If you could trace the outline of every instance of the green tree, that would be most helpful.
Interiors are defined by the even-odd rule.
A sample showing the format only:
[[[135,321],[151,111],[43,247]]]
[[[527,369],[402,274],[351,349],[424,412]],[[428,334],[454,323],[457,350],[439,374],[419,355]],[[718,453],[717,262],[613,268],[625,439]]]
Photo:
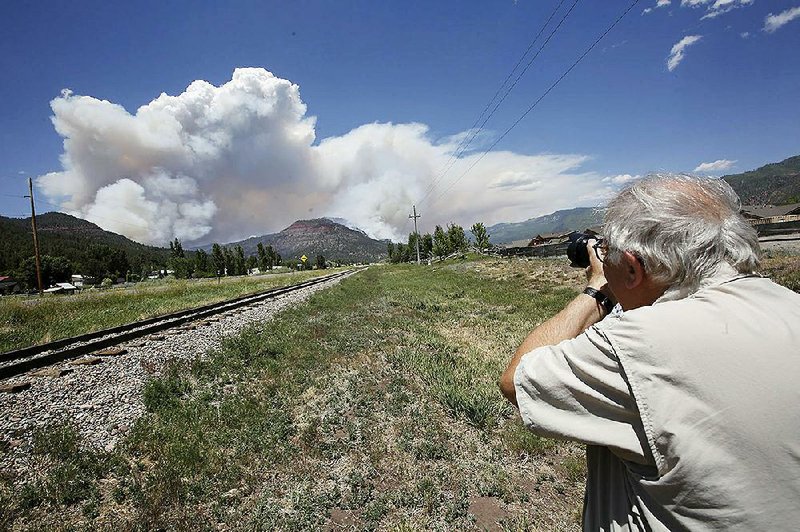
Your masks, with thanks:
[[[433,236],[429,233],[425,233],[427,234],[422,235],[420,243],[420,253],[423,258],[431,258],[433,255]]]
[[[257,243],[257,260],[259,269],[263,273],[270,269],[268,265],[268,259],[266,250],[262,242]]]
[[[222,248],[218,243],[214,243],[212,247],[212,262],[213,262],[216,274],[219,277],[224,276],[226,272],[226,262],[225,255]]]
[[[190,259],[183,257],[173,257],[168,262],[168,268],[172,270],[176,279],[187,279],[193,276],[194,270],[194,264]]]
[[[390,262],[396,262],[394,261],[395,251],[395,245],[393,242],[389,241],[387,244],[387,250],[388,258]]]
[[[248,274],[258,266],[258,261],[256,256],[252,255],[251,255],[247,258],[246,262],[246,266],[247,272]]]
[[[316,256],[315,263],[315,267],[318,269],[326,269],[327,267],[326,262],[324,256],[320,254]]]
[[[114,279],[122,277],[130,268],[126,253],[121,249],[115,249],[103,244],[96,244],[88,247],[84,260],[79,271],[88,275],[98,280],[108,277]]]
[[[409,261],[416,261],[417,245],[419,238],[418,233],[414,232],[409,233],[408,242],[407,246],[410,257]],[[421,245],[420,246],[420,256],[422,252]]]
[[[194,263],[190,259],[186,258],[183,248],[177,236],[174,240],[169,243],[170,247],[170,258],[167,262],[167,268],[173,271],[175,278],[180,279],[186,279],[191,277],[194,272]]]
[[[225,275],[229,276],[236,275],[235,257],[233,253],[230,249],[226,247],[222,247],[222,251],[225,259]]]
[[[181,244],[177,236],[174,240],[170,242],[170,250],[172,258],[185,258],[184,252]]]
[[[448,225],[447,235],[450,242],[450,252],[462,252],[468,249],[469,244],[462,226],[452,223]]]
[[[73,270],[73,265],[68,259],[59,256],[55,257],[43,254],[40,258],[41,273],[43,288],[44,290],[53,284],[59,282],[66,282],[70,281]],[[29,289],[37,288],[37,279],[35,257],[29,257],[24,260],[20,266],[15,276]]]
[[[269,270],[272,270],[274,266],[280,265],[281,261],[280,255],[277,253],[271,245],[266,246],[267,265]]]
[[[199,248],[194,255],[194,269],[196,277],[210,277],[214,275],[214,270],[209,260],[209,256],[207,252]]]
[[[246,268],[246,262],[243,249],[241,245],[237,245],[235,248],[234,264],[235,274],[238,275],[244,275],[247,273]]]
[[[448,235],[441,226],[437,225],[434,230],[432,251],[434,255],[443,258],[451,253],[450,242]]]
[[[480,251],[488,248],[490,244],[489,235],[484,224],[480,222],[476,222],[470,229],[475,238],[476,247]]]

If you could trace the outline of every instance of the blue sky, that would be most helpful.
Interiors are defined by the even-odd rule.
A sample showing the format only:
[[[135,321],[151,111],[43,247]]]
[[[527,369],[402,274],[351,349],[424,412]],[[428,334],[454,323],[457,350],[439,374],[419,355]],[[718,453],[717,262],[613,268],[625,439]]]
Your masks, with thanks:
[[[342,215],[381,237],[409,231],[401,222],[454,150],[446,138],[468,130],[558,2],[5,2],[0,6],[0,214],[17,215],[26,213],[25,178],[59,172],[40,186],[40,211],[53,210],[52,204],[143,241],[163,242],[171,233],[192,240],[224,239],[279,229],[302,215]],[[656,0],[643,1],[494,150],[517,158],[479,161],[463,178],[453,183],[477,156],[527,109],[631,2],[581,0],[486,126],[464,164],[439,179],[439,188],[420,206],[429,223],[515,221],[577,204],[596,204],[609,193],[609,187],[650,171],[695,171],[703,163],[722,162],[710,169],[713,175],[744,171],[800,153],[800,1],[676,0],[656,8]],[[297,155],[304,162],[285,167],[324,174],[313,180],[286,170],[296,183],[238,173],[243,163],[215,166],[218,176],[190,166],[154,161],[145,172],[103,167],[103,172],[121,173],[94,183],[88,174],[68,179],[83,179],[87,196],[78,202],[66,184],[64,159],[96,169],[84,159],[116,142],[102,138],[103,127],[85,121],[70,132],[87,144],[65,151],[49,103],[67,87],[75,94],[120,105],[131,115],[163,93],[178,97],[195,80],[205,80],[216,88],[230,81],[234,68],[258,67],[297,86],[306,117],[316,117],[308,142],[313,148],[331,139],[328,148]],[[239,186],[247,198],[262,189],[275,198],[267,213],[232,214],[236,201],[211,181],[229,179],[227,189]],[[155,235],[147,216],[165,215],[158,192],[183,182],[169,228]],[[109,199],[112,191],[96,196],[103,187],[125,178],[142,185],[128,190],[142,202],[125,211],[126,200]],[[377,135],[408,135],[403,154],[372,145]],[[424,132],[383,128],[380,132],[357,129],[370,124],[424,124]],[[531,193],[529,204],[503,208],[504,197],[513,197],[514,187]],[[370,164],[343,160],[335,148],[353,153],[369,152]],[[670,52],[682,39],[690,38],[677,65],[668,68]],[[513,196],[488,197],[481,207],[480,183]],[[389,195],[403,198],[396,206],[368,198]],[[64,113],[92,113],[75,102]],[[390,163],[410,151],[422,159]],[[556,14],[553,25],[573,3],[567,0]],[[162,173],[160,188],[146,184]],[[296,198],[319,195],[307,205]],[[295,127],[285,122],[257,127]],[[191,231],[185,227],[208,227],[208,231]],[[188,218],[180,213],[204,211]]]

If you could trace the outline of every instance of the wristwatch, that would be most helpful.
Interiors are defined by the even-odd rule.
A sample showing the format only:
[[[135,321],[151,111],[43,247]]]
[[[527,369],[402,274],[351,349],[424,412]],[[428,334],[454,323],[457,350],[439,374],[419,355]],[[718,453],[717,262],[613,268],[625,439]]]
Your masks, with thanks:
[[[595,289],[591,287],[586,287],[582,293],[585,294],[593,298],[604,308],[606,315],[609,314],[615,305],[615,304],[610,298],[600,291]]]

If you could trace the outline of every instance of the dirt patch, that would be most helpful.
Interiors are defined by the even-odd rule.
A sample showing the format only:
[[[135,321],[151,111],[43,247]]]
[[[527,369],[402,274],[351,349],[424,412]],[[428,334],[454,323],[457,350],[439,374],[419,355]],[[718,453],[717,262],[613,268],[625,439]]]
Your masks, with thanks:
[[[496,531],[502,530],[500,523],[510,514],[503,508],[502,503],[497,497],[474,496],[469,498],[469,505],[468,512],[476,517],[476,527],[481,530]]]
[[[325,529],[326,531],[343,530],[358,528],[361,522],[351,511],[334,508],[331,512],[330,519]]]

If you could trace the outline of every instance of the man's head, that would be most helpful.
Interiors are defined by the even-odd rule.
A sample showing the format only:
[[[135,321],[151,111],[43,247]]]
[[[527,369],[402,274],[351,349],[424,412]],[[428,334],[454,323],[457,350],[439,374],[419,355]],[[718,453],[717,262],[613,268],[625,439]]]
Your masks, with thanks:
[[[750,273],[758,266],[760,251],[755,230],[739,213],[740,203],[736,194],[724,180],[712,178],[704,178],[682,175],[653,175],[636,182],[622,191],[609,204],[606,210],[604,232],[608,248],[606,259],[606,275],[612,290],[626,309],[645,304],[671,286],[696,287],[705,279],[715,274],[721,265],[727,263],[741,273]],[[639,294],[635,301],[626,305],[623,299]]]

